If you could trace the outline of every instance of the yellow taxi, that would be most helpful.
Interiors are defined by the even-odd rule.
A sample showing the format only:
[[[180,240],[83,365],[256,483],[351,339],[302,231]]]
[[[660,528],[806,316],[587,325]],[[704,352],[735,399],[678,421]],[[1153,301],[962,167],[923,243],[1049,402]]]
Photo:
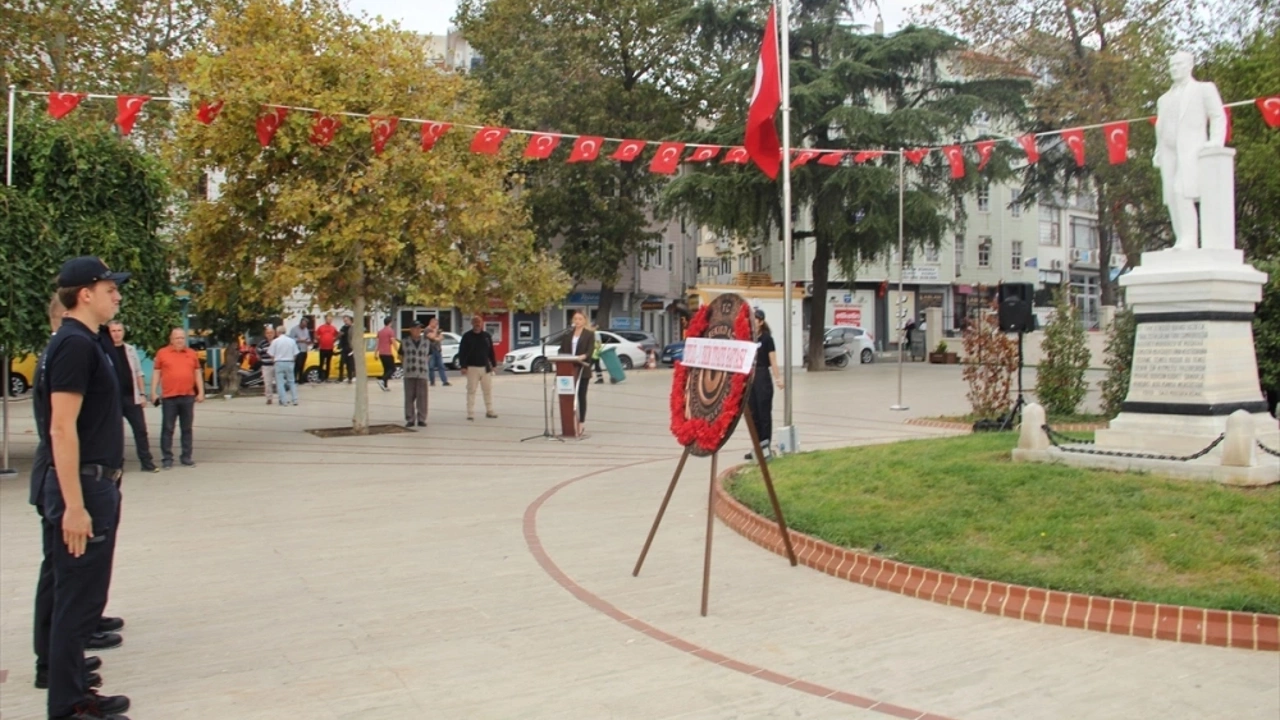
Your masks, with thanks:
[[[381,377],[383,370],[381,360],[377,352],[377,338],[375,333],[364,333],[364,339],[367,376],[372,379]],[[307,353],[304,368],[304,372],[307,382],[316,383],[326,379],[321,372],[319,350],[313,349]],[[393,357],[396,366],[392,376],[398,378],[402,376],[403,371],[400,363],[399,348],[399,341],[393,344]],[[340,361],[336,350],[331,362],[328,378],[337,378]]]
[[[9,391],[12,396],[20,395],[28,391],[34,384],[38,356],[32,353],[10,360],[10,372]]]

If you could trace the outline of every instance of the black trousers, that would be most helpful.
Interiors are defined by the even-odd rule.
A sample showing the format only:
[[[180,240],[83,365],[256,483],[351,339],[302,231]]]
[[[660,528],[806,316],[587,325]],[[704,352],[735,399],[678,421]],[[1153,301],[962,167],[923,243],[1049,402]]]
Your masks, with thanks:
[[[132,402],[132,398],[122,399],[123,413],[131,428],[135,442],[138,459],[145,470],[154,467],[154,459],[150,450],[147,427],[142,406]]]
[[[382,367],[382,373],[381,380],[385,383],[389,382],[393,376],[395,368],[394,355],[379,355],[380,360]]]
[[[591,368],[584,367],[579,370],[577,381],[578,385],[577,396],[578,394],[578,418],[580,423],[584,423],[586,418],[587,410],[587,397],[591,376]]]
[[[338,381],[342,381],[345,378],[349,378],[354,379],[355,375],[354,359],[354,355],[348,352],[339,351]]]
[[[771,439],[772,425],[772,405],[774,393],[774,388],[771,376],[768,372],[763,373],[757,368],[757,374],[748,396],[748,406],[762,447],[766,447]]]
[[[328,380],[330,375],[331,365],[334,354],[333,350],[322,350],[319,350],[321,377],[322,381]]]
[[[298,353],[295,357],[295,379],[298,385],[305,384],[306,380],[305,375],[305,367],[307,352],[303,351]]]
[[[161,451],[163,463],[167,466],[173,465],[173,455],[172,451],[175,423],[180,424],[181,436],[181,462],[192,463],[193,443],[194,396],[180,396],[162,399]]]
[[[82,474],[80,480],[86,509],[92,518],[93,533],[81,558],[72,557],[63,541],[61,530],[62,515],[65,511],[56,481],[49,477],[52,485],[46,485],[45,501],[44,542],[51,558],[53,591],[52,607],[50,615],[47,652],[49,685],[48,710],[49,717],[60,717],[72,714],[78,704],[83,703],[88,693],[84,663],[85,644],[96,629],[106,605],[110,582],[119,517],[120,501],[119,489],[113,480]]]

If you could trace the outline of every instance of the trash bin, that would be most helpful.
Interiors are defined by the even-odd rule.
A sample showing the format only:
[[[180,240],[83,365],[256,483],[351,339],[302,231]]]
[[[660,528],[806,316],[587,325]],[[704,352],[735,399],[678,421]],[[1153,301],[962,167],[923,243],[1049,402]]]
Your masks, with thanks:
[[[625,372],[617,355],[617,346],[606,345],[602,348],[600,358],[608,372],[612,384],[624,382],[626,378]]]

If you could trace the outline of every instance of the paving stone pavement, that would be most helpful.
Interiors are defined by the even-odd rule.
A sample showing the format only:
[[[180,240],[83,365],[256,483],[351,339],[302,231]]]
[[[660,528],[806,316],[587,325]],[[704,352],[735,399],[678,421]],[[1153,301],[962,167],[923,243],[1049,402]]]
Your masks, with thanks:
[[[299,408],[266,407],[260,399],[211,400],[196,409],[196,468],[126,476],[124,514],[109,613],[126,617],[125,646],[103,653],[106,691],[131,695],[138,719],[640,718],[1261,718],[1280,718],[1280,655],[1112,636],[987,616],[856,585],[787,563],[716,523],[710,616],[698,616],[709,462],[691,460],[640,577],[630,571],[680,453],[666,430],[670,372],[636,371],[624,385],[591,387],[588,440],[572,443],[520,439],[542,430],[540,378],[504,376],[494,384],[499,420],[464,421],[464,387],[431,388],[430,427],[406,434],[323,440],[301,431],[347,424],[351,412],[350,385],[303,386]],[[943,435],[948,431],[903,425],[904,418],[965,411],[958,367],[911,365],[906,374],[907,413],[890,412],[897,388],[894,365],[880,364],[796,378],[795,415],[805,449]],[[24,474],[0,485],[0,716],[8,720],[43,718],[44,693],[32,689],[31,600],[39,552],[38,520],[26,502],[26,474],[34,444],[28,404],[13,405],[15,464]],[[388,394],[370,386],[375,422],[397,422],[401,411],[399,384]],[[781,675],[870,700],[859,708],[777,682]],[[747,442],[741,430],[721,456],[725,464],[739,463]],[[678,643],[657,641],[642,625],[677,637]],[[600,604],[633,621],[622,622],[595,609]],[[154,443],[159,412],[148,410]],[[775,402],[775,425],[781,425],[781,395]],[[705,650],[732,660],[708,662]]]

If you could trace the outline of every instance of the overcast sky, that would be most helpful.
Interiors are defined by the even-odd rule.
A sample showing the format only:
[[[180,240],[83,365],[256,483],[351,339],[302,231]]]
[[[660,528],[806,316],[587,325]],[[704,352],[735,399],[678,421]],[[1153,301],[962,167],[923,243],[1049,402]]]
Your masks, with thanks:
[[[372,16],[381,15],[385,20],[398,20],[403,28],[425,34],[444,34],[450,25],[450,20],[456,11],[457,0],[420,0],[416,2],[409,0],[347,0],[348,6],[355,13],[365,12]],[[919,4],[920,0],[880,0],[887,31],[892,31],[905,22],[907,8]],[[875,18],[876,10],[869,6],[861,20],[870,28]]]

